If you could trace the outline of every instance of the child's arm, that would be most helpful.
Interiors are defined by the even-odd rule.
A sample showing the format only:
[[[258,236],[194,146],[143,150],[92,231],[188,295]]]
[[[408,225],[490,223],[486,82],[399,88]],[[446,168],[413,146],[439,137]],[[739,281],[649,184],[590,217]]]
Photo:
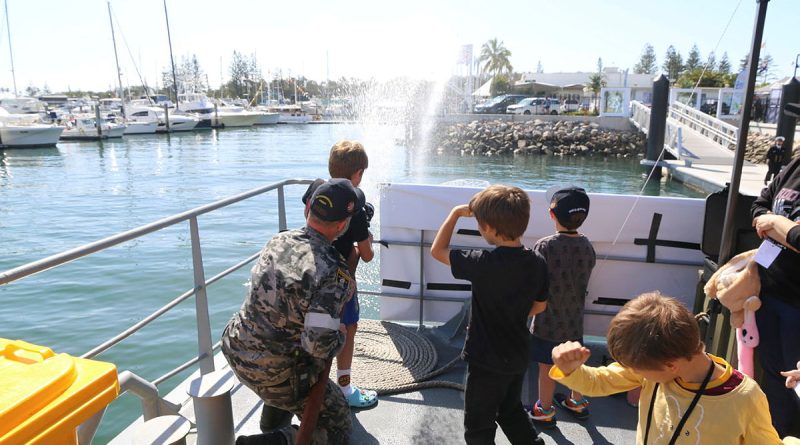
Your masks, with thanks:
[[[362,261],[366,262],[370,262],[374,257],[374,252],[372,244],[373,242],[373,236],[370,232],[367,239],[357,242],[356,250],[358,254],[358,258]]]
[[[534,302],[528,315],[530,317],[532,317],[536,315],[545,311],[547,305],[547,301],[534,301]]]
[[[453,231],[457,222],[460,217],[471,217],[472,213],[468,205],[461,205],[453,208],[448,216],[442,224],[434,239],[431,248],[431,254],[433,258],[448,266],[450,265],[449,252],[449,247]]]
[[[601,396],[628,391],[643,385],[643,378],[629,369],[623,367],[617,363],[613,363],[608,366],[598,367],[583,366],[590,356],[590,351],[577,342],[565,342],[553,348],[552,357],[555,365],[550,369],[549,376],[560,383],[585,395],[594,396]]]

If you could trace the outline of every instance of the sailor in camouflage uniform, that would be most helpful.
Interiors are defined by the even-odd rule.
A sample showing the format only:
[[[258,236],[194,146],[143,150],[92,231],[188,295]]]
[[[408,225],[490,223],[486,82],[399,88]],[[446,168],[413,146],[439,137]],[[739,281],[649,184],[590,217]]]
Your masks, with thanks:
[[[345,302],[352,296],[355,286],[345,260],[330,243],[346,230],[351,216],[364,206],[364,194],[345,179],[332,179],[318,187],[312,198],[306,227],[278,234],[265,245],[252,272],[249,292],[241,308],[228,323],[222,335],[222,350],[233,371],[242,383],[257,393],[267,406],[274,407],[274,417],[290,419],[290,412],[301,417],[311,388],[325,368],[327,360],[335,357],[345,343],[345,336],[340,327],[339,317]],[[350,409],[336,383],[328,380],[318,422],[313,433],[313,444],[334,444],[347,443],[351,429]],[[288,443],[292,442],[294,430],[286,426],[283,431]],[[265,425],[262,417],[262,429],[271,428]]]

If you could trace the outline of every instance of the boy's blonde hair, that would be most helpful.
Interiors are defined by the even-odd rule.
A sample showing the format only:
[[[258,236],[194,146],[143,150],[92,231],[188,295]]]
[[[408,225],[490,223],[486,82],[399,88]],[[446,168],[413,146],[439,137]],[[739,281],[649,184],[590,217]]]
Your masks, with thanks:
[[[498,236],[508,240],[514,240],[522,236],[528,225],[530,210],[530,202],[527,193],[516,187],[501,185],[492,185],[473,196],[469,203],[469,208],[473,213],[478,223],[482,225],[487,225],[496,230]]]
[[[360,142],[347,140],[341,140],[333,145],[330,151],[328,168],[331,178],[338,178],[351,179],[353,175],[359,171],[368,167],[368,158],[363,146]]]
[[[704,349],[696,319],[683,304],[674,298],[663,295],[656,291],[643,294],[627,302],[610,323],[607,339],[609,352],[615,360],[625,367],[643,370],[662,370],[667,363],[679,359],[690,359]]]

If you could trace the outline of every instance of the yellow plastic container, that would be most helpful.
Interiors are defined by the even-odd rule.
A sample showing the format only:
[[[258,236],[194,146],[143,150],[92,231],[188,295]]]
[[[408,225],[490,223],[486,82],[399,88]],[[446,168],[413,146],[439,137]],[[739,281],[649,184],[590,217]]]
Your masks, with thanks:
[[[56,354],[49,348],[35,345],[22,341],[14,341],[0,338],[0,445],[32,444],[77,445],[76,428],[115,399],[119,391],[116,368],[113,364],[73,357],[67,354]]]

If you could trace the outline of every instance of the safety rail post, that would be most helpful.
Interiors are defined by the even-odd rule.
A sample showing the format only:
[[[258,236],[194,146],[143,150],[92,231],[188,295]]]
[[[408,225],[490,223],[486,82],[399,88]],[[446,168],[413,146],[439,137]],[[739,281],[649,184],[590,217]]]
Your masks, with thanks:
[[[277,189],[278,198],[279,224],[279,232],[288,230],[286,218],[285,201],[284,190],[284,185],[280,185]]]
[[[194,216],[189,219],[191,236],[193,270],[194,274],[195,300],[198,342],[198,356],[202,357],[199,363],[201,374],[204,375],[215,370],[214,364],[210,320],[208,308],[208,301],[204,273],[197,217]]]
[[[420,239],[419,244],[420,258],[419,291],[419,321],[418,330],[423,330],[424,300],[424,259],[425,255],[424,248],[424,230],[420,230]]]

